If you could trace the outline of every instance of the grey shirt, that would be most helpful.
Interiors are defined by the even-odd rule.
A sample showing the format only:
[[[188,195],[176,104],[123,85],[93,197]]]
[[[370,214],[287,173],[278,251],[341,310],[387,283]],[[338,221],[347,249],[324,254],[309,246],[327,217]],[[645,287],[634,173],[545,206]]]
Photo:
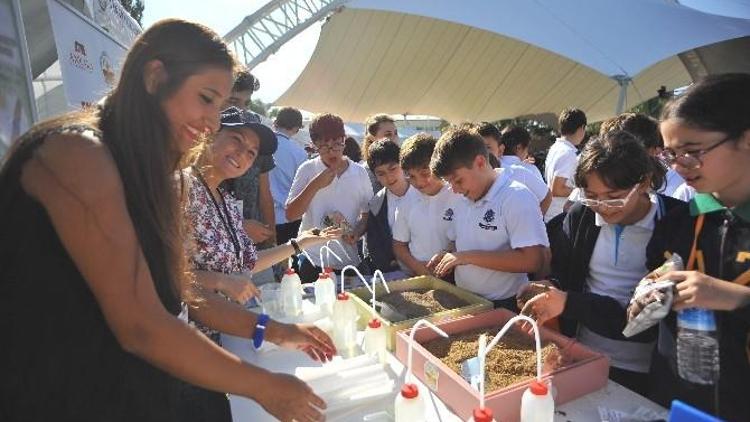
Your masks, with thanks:
[[[244,219],[248,219],[261,220],[261,216],[259,204],[259,175],[263,173],[267,173],[276,167],[272,155],[259,155],[252,167],[243,175],[234,180],[232,192],[233,191],[235,197],[243,202],[243,215]]]

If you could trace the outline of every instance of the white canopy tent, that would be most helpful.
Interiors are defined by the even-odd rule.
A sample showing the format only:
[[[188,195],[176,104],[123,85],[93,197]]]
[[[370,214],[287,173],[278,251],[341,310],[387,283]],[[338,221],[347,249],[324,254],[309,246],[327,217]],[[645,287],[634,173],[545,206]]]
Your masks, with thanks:
[[[614,115],[620,99],[623,106],[633,106],[654,96],[661,85],[671,89],[690,83],[692,78],[677,54],[694,48],[750,35],[750,21],[705,13],[664,0],[579,0],[562,2],[555,0],[452,1],[446,0],[407,2],[392,0],[356,0],[324,25],[315,53],[299,78],[275,103],[315,111],[337,112],[346,120],[363,120],[367,115],[378,112],[436,115],[452,121],[528,117],[549,121],[564,107],[574,106],[584,109],[592,122]]]

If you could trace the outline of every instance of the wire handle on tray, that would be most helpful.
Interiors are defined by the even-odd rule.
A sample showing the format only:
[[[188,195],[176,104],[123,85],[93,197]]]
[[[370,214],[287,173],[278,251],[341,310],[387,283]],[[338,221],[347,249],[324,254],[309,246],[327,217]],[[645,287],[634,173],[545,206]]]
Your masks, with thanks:
[[[410,339],[408,347],[407,372],[404,381],[406,382],[408,377],[412,374],[412,365],[413,345],[415,341],[414,336],[416,331],[418,327],[424,326],[428,327],[437,333],[442,337],[447,338],[448,334],[429,321],[424,319],[419,319],[410,330]]]

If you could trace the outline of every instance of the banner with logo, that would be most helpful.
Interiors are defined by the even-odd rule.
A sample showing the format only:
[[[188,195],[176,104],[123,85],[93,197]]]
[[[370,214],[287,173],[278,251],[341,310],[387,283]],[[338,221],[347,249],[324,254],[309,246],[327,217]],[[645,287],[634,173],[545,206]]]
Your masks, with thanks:
[[[127,51],[126,47],[117,41],[88,19],[74,10],[56,0],[47,0],[67,101],[72,106],[79,107],[93,104],[99,101],[114,86],[123,60]]]
[[[0,157],[2,157],[12,143],[32,125],[35,117],[35,111],[31,83],[31,75],[22,20],[18,0],[0,0]]]
[[[128,47],[132,46],[133,42],[142,31],[142,29],[135,19],[127,12],[118,0],[93,0],[93,15],[94,21],[107,31],[116,39]]]

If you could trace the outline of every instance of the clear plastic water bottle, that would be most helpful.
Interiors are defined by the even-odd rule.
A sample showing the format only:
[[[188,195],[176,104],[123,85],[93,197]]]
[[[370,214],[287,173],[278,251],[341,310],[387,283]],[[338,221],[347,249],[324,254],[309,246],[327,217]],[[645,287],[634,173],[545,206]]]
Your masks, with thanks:
[[[678,334],[677,339],[677,364],[680,377],[692,383],[707,385],[715,384],[719,376],[719,349],[715,317],[713,311],[699,308],[690,308],[678,312],[677,319]]]

